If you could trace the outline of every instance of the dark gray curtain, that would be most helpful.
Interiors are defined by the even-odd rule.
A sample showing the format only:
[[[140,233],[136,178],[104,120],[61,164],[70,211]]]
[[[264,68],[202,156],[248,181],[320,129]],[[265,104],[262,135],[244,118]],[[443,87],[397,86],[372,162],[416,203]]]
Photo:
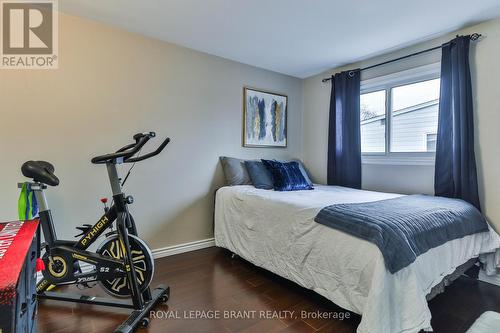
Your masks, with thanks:
[[[329,185],[337,185],[361,189],[361,155],[360,132],[360,70],[347,71],[336,74],[332,79],[332,85],[330,106],[329,121],[328,156],[327,179]]]
[[[456,36],[458,37],[442,46],[441,75],[441,85],[435,169],[435,195],[462,199],[469,202],[480,210],[480,205],[478,193],[476,165],[474,149],[474,136],[473,105],[469,59],[469,52],[470,36]]]

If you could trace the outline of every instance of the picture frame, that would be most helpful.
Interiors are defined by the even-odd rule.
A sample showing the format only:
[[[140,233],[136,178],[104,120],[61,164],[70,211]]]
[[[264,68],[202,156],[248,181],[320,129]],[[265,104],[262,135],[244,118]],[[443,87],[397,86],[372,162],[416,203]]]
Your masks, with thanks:
[[[287,148],[288,96],[284,94],[266,90],[249,87],[245,86],[243,90],[243,147]]]

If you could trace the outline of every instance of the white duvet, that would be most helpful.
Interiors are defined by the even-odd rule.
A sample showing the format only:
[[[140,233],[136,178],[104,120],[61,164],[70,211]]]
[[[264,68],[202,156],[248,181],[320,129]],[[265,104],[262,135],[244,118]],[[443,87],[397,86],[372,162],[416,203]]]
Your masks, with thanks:
[[[325,206],[338,203],[368,202],[397,197],[401,195],[349,189],[335,186],[317,186],[311,191],[279,192],[257,189],[252,186],[234,186],[219,189],[216,196],[215,219],[215,240],[217,246],[224,247],[257,265],[295,282],[322,295],[341,307],[362,315],[362,320],[356,332],[367,333],[417,332],[422,329],[431,331],[431,314],[425,297],[432,288],[460,265],[482,253],[491,252],[500,247],[500,236],[493,231],[468,236],[448,242],[419,256],[415,262],[394,274],[386,270],[381,252],[374,244],[314,222],[314,217]]]

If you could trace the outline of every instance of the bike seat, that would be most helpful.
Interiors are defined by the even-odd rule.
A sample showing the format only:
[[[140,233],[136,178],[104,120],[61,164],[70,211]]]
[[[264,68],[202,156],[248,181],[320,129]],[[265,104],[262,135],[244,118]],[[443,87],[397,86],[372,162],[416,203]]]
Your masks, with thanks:
[[[32,178],[35,182],[39,182],[48,185],[53,186],[57,186],[59,183],[59,179],[54,175],[54,171],[55,171],[54,167],[51,163],[44,161],[27,161],[22,165],[21,170],[23,175],[29,178]]]

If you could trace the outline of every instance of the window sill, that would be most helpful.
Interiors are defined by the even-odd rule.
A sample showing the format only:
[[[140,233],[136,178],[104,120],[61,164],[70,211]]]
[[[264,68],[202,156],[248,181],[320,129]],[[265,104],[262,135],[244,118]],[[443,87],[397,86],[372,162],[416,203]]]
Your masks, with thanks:
[[[362,155],[362,164],[373,165],[395,165],[418,166],[435,166],[435,156],[408,156],[410,155],[402,156],[372,155]]]

